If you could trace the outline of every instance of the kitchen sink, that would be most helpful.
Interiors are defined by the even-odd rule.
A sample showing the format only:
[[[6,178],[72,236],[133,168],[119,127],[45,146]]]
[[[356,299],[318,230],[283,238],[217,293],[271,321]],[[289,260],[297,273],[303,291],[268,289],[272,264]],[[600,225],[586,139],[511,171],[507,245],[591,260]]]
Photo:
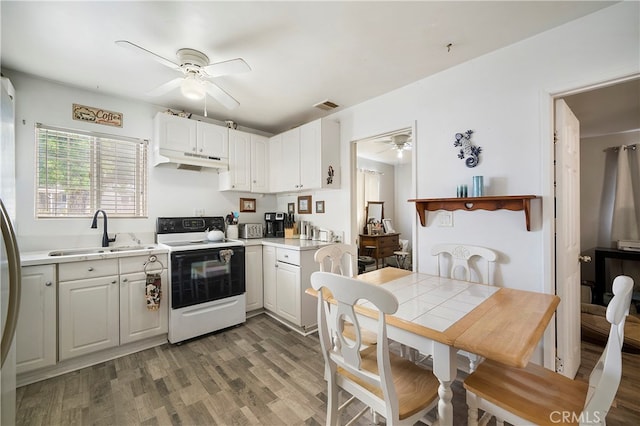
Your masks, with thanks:
[[[151,250],[157,248],[155,245],[143,245],[139,246],[117,247],[110,248],[108,247],[79,249],[59,250],[52,251],[48,253],[48,256],[63,256],[84,255],[97,254],[112,253],[128,251],[132,251]]]

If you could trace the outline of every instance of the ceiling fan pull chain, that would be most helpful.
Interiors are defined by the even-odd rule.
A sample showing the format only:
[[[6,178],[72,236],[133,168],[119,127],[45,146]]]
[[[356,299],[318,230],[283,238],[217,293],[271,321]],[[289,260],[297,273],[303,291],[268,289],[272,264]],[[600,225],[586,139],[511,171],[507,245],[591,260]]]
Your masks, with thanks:
[[[204,100],[204,117],[207,117],[207,97],[205,93]]]

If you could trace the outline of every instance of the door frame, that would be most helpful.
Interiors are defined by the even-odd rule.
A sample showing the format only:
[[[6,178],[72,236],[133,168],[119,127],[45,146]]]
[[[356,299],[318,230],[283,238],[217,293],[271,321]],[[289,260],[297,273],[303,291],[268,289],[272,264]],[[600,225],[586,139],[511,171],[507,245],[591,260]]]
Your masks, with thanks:
[[[640,78],[640,72],[613,78],[605,79],[570,87],[542,91],[539,96],[541,109],[541,134],[546,141],[542,148],[543,171],[542,176],[542,192],[543,240],[542,251],[544,283],[542,292],[556,294],[556,259],[564,254],[555,250],[555,228],[562,225],[556,223],[555,210],[555,159],[554,136],[555,125],[554,108],[555,100],[568,96],[609,86]],[[554,313],[553,323],[556,327],[548,327],[543,337],[543,359],[545,367],[555,371],[556,355],[556,337],[557,317]]]
[[[410,191],[412,198],[417,198],[417,169],[416,164],[419,151],[418,143],[417,120],[412,120],[408,124],[395,126],[391,125],[384,127],[389,128],[394,128],[397,130],[379,132],[366,136],[354,138],[349,142],[349,156],[350,180],[349,193],[351,217],[350,224],[351,244],[355,245],[357,251],[358,245],[359,231],[357,221],[357,148],[357,142],[377,138],[389,133],[393,133],[405,129],[410,129],[413,141],[412,145],[411,162],[411,187]],[[419,223],[417,213],[412,221],[411,232],[411,243],[412,267],[414,272],[418,272],[417,252],[418,236],[417,227]],[[357,258],[356,263],[353,270],[357,272]]]

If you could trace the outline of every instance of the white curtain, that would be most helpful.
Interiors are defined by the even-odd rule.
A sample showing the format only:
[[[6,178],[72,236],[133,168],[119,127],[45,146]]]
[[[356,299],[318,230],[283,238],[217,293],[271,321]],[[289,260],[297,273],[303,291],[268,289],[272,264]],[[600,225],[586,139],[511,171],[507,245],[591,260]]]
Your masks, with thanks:
[[[379,201],[380,197],[380,172],[376,171],[361,169],[357,169],[357,220],[359,232],[362,232],[365,224],[365,210],[367,201]]]
[[[601,219],[598,245],[606,247],[617,247],[617,240],[640,240],[639,226],[640,220],[640,194],[639,157],[635,146],[623,146],[607,152],[605,163],[605,178],[601,211]]]
[[[638,227],[636,209],[636,202],[634,198],[632,183],[631,170],[629,162],[630,158],[628,149],[620,148],[618,152],[616,187],[612,218],[611,235],[612,243],[621,240],[638,240]]]
[[[600,209],[600,219],[597,246],[617,248],[617,240],[640,240],[640,156],[634,144],[607,150],[605,162],[605,178]],[[609,261],[606,268],[607,282],[612,282],[613,278],[621,274],[632,276],[636,284],[637,289],[640,282],[640,263],[632,261]]]

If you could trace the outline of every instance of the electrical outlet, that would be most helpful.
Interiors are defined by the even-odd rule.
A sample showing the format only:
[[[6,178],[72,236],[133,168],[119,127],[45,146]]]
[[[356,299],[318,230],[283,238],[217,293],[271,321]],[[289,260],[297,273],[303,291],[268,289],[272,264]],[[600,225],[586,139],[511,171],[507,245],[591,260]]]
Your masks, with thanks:
[[[453,212],[449,211],[442,211],[440,212],[439,212],[437,220],[438,220],[438,226],[441,227],[453,227]]]

